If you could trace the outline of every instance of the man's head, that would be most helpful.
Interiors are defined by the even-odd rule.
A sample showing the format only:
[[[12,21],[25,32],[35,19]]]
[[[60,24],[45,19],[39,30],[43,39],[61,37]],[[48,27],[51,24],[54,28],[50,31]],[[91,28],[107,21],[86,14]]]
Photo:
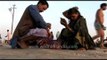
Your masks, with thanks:
[[[107,4],[106,3],[102,3],[100,6],[100,7],[102,10],[106,10],[107,8]]]
[[[73,20],[77,20],[80,15],[80,13],[77,8],[72,8],[68,10],[68,13],[69,19]]]
[[[46,0],[39,0],[39,2],[37,4],[39,11],[42,12],[48,8],[49,6]]]
[[[9,30],[6,31],[9,32]]]

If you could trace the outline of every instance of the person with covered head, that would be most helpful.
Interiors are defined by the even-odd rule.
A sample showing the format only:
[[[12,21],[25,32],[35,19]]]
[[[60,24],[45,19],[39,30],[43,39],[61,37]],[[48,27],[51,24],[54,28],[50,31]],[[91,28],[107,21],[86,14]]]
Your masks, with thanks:
[[[11,47],[14,48],[19,48],[21,47],[17,44],[18,40],[19,42],[21,38],[22,37],[27,34],[30,30],[30,29],[37,28],[43,28],[47,30],[48,30],[47,25],[47,24],[41,15],[40,12],[44,12],[49,6],[47,1],[45,0],[38,0],[40,1],[36,4],[38,5],[29,5],[25,10],[17,26],[15,30],[12,38],[10,42]],[[30,38],[32,38],[31,36]]]
[[[68,25],[65,19],[63,18],[62,17],[60,23],[66,27],[62,29],[61,33],[58,38],[57,40],[59,40],[61,44],[62,48],[67,49],[65,48],[70,49],[75,49],[73,50],[78,49],[86,49],[84,50],[91,49],[95,49],[95,45],[92,38],[91,37],[88,32],[87,25],[86,24],[86,20],[80,13],[78,9],[78,7],[72,7],[74,8],[70,8],[70,9],[63,12],[63,15],[68,18],[69,22]]]

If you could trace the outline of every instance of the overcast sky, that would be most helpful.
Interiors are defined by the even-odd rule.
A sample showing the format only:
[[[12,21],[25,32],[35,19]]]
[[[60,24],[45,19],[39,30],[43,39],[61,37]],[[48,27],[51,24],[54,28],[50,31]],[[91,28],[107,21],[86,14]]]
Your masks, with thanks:
[[[72,7],[77,6],[79,7],[79,10],[82,15],[86,18],[87,24],[88,29],[91,36],[96,35],[96,30],[95,32],[94,26],[95,14],[97,10],[98,9],[100,8],[100,4],[106,2],[107,4],[107,1],[48,1],[49,4],[49,8],[45,11],[42,13],[41,14],[46,22],[50,22],[52,24],[52,28],[51,31],[53,31],[55,37],[57,31],[61,31],[63,29],[61,28],[65,28],[60,24],[60,17],[66,18],[62,15],[62,12]],[[10,27],[11,29],[12,14],[9,10],[9,8],[13,6],[14,3],[16,5],[14,21],[14,29],[15,29],[25,9],[28,5],[35,4],[33,5],[37,4],[37,1],[0,1],[0,21],[1,19],[0,24],[0,32],[2,35],[3,38],[6,34],[7,29],[11,30]],[[107,11],[104,12],[105,18],[105,22],[104,24],[107,28]],[[105,34],[107,33],[105,30]]]

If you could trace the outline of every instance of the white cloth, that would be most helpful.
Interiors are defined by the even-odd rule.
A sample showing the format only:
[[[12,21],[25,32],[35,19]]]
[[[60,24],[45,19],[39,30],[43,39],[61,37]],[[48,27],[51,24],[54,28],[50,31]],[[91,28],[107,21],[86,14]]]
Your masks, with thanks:
[[[32,35],[42,37],[48,37],[48,34],[46,29],[38,28],[34,28],[36,29],[30,29],[30,30],[27,35]]]

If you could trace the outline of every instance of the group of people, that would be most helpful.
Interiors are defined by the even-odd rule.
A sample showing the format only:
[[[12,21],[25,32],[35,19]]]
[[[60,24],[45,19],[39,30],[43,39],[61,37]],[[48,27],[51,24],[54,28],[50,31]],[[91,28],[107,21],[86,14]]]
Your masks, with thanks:
[[[89,33],[88,30],[86,20],[81,14],[78,9],[80,8],[76,7],[73,7],[63,12],[63,14],[69,21],[69,22],[68,24],[64,18],[60,18],[60,23],[66,28],[63,28],[58,38],[56,39],[58,40],[53,40],[53,33],[50,31],[51,27],[51,23],[47,23],[40,14],[40,12],[42,12],[46,10],[48,8],[49,8],[48,2],[45,0],[38,0],[40,1],[36,4],[38,5],[29,5],[25,10],[22,17],[17,26],[14,32],[12,39],[10,41],[10,46],[13,48],[28,48],[29,46],[36,45],[40,48],[42,46],[49,46],[47,47],[52,48],[69,49],[74,49],[72,50],[79,49],[86,49],[84,50],[91,49],[95,49],[96,46],[93,40],[97,37],[101,37],[101,46],[99,47],[104,47],[103,43],[104,37],[104,32],[103,30],[105,29],[103,24],[104,22],[104,17],[102,11],[107,9],[106,8],[107,4],[106,3],[102,3],[101,6],[101,8],[97,11],[95,25],[96,30],[98,34],[98,35],[92,38]]]

